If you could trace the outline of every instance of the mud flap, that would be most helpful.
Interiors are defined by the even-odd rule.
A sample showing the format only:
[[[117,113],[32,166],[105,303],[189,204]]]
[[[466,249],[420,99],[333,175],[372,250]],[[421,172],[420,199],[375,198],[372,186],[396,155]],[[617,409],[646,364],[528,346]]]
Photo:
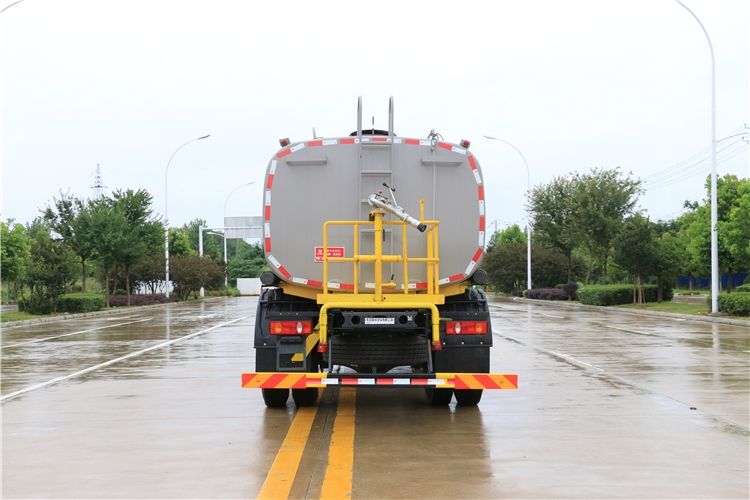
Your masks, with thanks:
[[[446,345],[439,351],[434,351],[434,372],[467,373],[489,373],[490,369],[490,348],[485,346],[454,346]]]

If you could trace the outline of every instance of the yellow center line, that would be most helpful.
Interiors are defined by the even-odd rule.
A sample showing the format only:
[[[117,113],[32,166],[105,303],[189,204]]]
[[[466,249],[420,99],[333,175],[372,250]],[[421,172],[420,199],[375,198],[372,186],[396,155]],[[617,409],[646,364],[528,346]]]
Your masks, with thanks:
[[[337,414],[333,428],[326,472],[322,487],[321,495],[322,499],[350,499],[352,492],[352,480],[354,445],[356,392],[354,388],[340,388]]]
[[[316,414],[317,407],[304,407],[299,408],[291,425],[286,437],[258,496],[259,499],[286,499],[289,495]]]

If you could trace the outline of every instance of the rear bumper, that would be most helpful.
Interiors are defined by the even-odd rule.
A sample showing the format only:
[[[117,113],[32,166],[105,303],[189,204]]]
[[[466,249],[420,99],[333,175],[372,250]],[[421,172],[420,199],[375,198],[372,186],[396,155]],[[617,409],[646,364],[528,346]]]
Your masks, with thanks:
[[[285,389],[323,388],[329,386],[394,387],[429,387],[461,390],[478,389],[502,389],[513,390],[518,388],[518,378],[517,374],[457,373],[407,374],[306,373],[262,372],[264,373],[242,373],[242,388]]]

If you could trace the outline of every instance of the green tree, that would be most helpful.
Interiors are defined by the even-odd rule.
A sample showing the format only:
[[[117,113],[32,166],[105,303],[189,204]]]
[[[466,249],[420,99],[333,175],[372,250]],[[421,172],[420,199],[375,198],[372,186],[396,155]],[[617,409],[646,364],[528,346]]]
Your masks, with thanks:
[[[78,272],[76,255],[63,241],[54,239],[46,232],[39,231],[31,241],[30,250],[30,259],[26,274],[27,283],[31,290],[31,297],[25,301],[25,311],[35,314],[48,314],[54,310],[56,299],[67,291],[68,286],[74,283]]]
[[[488,274],[488,282],[495,289],[505,293],[509,293],[514,290],[518,290],[523,288],[526,277],[527,268],[526,245],[521,243],[517,242],[503,245],[498,244],[490,248],[485,255],[483,267]]]
[[[170,277],[174,284],[175,290],[182,300],[186,300],[192,292],[196,291],[203,287],[210,289],[217,289],[224,285],[224,267],[208,259],[202,259],[198,256],[194,255],[182,255],[170,260]]]
[[[565,257],[567,261],[567,281],[571,281],[573,262],[573,251],[579,246],[580,240],[579,229],[576,220],[577,205],[575,198],[575,186],[572,181],[564,177],[555,177],[549,184],[537,186],[527,193],[527,207],[533,218],[533,225],[535,232],[543,235],[546,243],[558,249]]]
[[[43,217],[39,216],[34,219],[31,223],[27,223],[24,229],[24,236],[30,241],[36,237],[39,232],[43,232],[49,234],[51,230],[48,223],[44,219]]]
[[[112,198],[113,207],[124,215],[126,223],[122,237],[123,245],[117,250],[117,263],[122,265],[125,275],[128,307],[131,302],[131,291],[130,274],[133,268],[142,262],[148,254],[152,254],[159,249],[164,229],[160,221],[154,217],[151,206],[153,197],[145,190],[140,189],[136,191],[129,189],[125,191],[119,190],[114,191]]]
[[[504,244],[497,244],[486,252],[483,267],[488,274],[488,281],[495,289],[505,293],[526,288],[527,270],[527,247],[525,242],[511,242]],[[552,288],[559,284],[564,283],[567,278],[566,259],[557,248],[544,247],[541,243],[532,243],[532,282],[535,288]],[[572,277],[576,277],[584,267],[580,258],[571,258]]]
[[[198,255],[198,249],[191,248],[190,240],[188,230],[184,227],[180,228],[169,228],[169,246],[170,256],[193,255]]]
[[[262,245],[258,242],[252,245],[248,244],[243,240],[238,240],[240,243],[237,249],[237,256],[230,258],[227,264],[228,281],[235,286],[237,278],[257,278],[264,270],[268,269],[266,262]]]
[[[677,222],[679,226],[679,230],[676,234],[681,246],[684,250],[684,258],[683,262],[684,266],[683,273],[687,275],[689,279],[689,288],[692,293],[693,277],[705,277],[710,275],[710,269],[702,267],[702,263],[695,257],[691,250],[692,237],[691,232],[691,226],[698,216],[697,210],[699,206],[696,202],[695,206],[685,201],[685,208],[690,209],[678,217]]]
[[[265,259],[265,254],[263,246],[259,241],[253,244],[249,244],[243,240],[238,240],[240,244],[236,252],[237,256],[244,259],[254,259],[256,258]]]
[[[750,272],[750,179],[739,180],[736,189],[736,195],[728,211],[728,216],[726,222],[720,224],[720,234],[725,240],[725,245],[733,264],[738,272]]]
[[[644,303],[643,289],[643,278],[653,266],[653,262],[657,249],[654,240],[654,233],[648,219],[639,214],[635,214],[627,220],[620,233],[614,240],[613,244],[615,252],[614,260],[617,265],[634,275],[634,302]],[[636,290],[639,292],[636,301]]]
[[[14,219],[8,219],[7,224],[0,221],[0,278],[3,282],[12,283],[14,288],[13,297],[15,301],[17,293],[17,283],[23,279],[26,269],[26,264],[30,257],[30,243],[24,235],[24,226],[19,223],[14,223]]]
[[[92,231],[94,238],[99,270],[104,279],[104,286],[107,307],[110,307],[110,278],[115,276],[115,283],[113,287],[113,293],[116,289],[116,275],[121,256],[120,251],[126,243],[125,235],[127,231],[128,223],[123,209],[110,198],[104,197],[91,202],[92,224]]]
[[[596,259],[602,263],[606,282],[607,266],[613,241],[620,231],[625,217],[633,212],[639,195],[643,192],[642,181],[623,176],[619,168],[611,169],[594,168],[590,173],[582,174],[576,173],[573,179],[577,233],[582,234],[582,240],[588,251],[591,261],[586,278],[588,284],[593,263]]]
[[[147,255],[144,259],[132,272],[132,279],[137,286],[150,290],[153,296],[156,292],[165,281],[165,255],[162,253],[155,254]]]
[[[738,179],[735,175],[728,175],[717,179],[717,228],[720,272],[727,272],[729,276],[728,292],[731,292],[731,284],[732,276],[735,271],[746,269],[743,250],[746,246],[748,230],[743,223],[747,203],[747,189],[745,185],[750,181]],[[692,265],[702,270],[706,275],[710,275],[711,263],[711,218],[710,195],[710,175],[706,181],[707,197],[695,211],[695,218],[687,229],[688,248]]]
[[[203,246],[203,256],[209,258],[215,262],[223,262],[223,246],[222,237],[217,235],[209,234],[204,231]],[[207,227],[207,222],[201,218],[192,220],[192,221],[184,225],[182,229],[186,231],[191,248],[197,256],[199,252],[199,227]]]
[[[553,288],[560,284],[579,279],[585,266],[580,258],[574,254],[568,262],[564,255],[556,248],[543,246],[541,243],[537,244],[532,242],[532,281],[534,288]],[[570,267],[570,274],[568,274],[568,264]]]
[[[666,232],[660,237],[654,240],[655,247],[650,269],[648,273],[656,277],[657,285],[657,299],[659,303],[662,302],[664,284],[667,283],[672,288],[685,268],[685,263],[687,256],[686,250],[679,238],[672,232]],[[655,227],[661,229],[660,225]]]
[[[513,224],[502,231],[498,233],[497,243],[503,245],[514,243],[519,243],[526,244],[527,240],[526,235],[517,224]]]
[[[81,267],[82,291],[86,293],[87,285],[86,261],[95,256],[95,245],[93,240],[91,222],[91,214],[89,206],[86,202],[70,194],[60,191],[60,198],[53,198],[52,206],[47,206],[43,213],[44,220],[48,223],[50,227],[72,250],[80,258]]]

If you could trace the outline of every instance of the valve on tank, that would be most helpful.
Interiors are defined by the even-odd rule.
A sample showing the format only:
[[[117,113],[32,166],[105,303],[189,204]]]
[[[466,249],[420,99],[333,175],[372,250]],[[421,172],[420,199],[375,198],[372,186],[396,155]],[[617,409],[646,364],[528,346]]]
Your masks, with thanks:
[[[372,206],[379,208],[388,212],[417,229],[421,232],[425,231],[427,226],[405,212],[403,208],[397,205],[394,193],[396,189],[385,183],[382,185],[387,188],[391,194],[393,200],[393,204],[382,194],[382,190],[369,196],[368,203]]]

